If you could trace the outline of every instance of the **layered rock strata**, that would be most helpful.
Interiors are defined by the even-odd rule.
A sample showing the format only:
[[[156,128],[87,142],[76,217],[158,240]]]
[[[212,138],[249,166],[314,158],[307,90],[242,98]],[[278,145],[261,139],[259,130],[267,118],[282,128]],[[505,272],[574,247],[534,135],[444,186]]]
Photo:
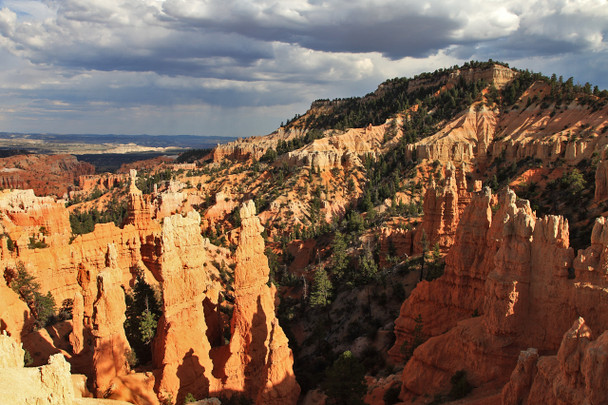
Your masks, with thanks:
[[[33,189],[36,195],[46,195],[53,194],[60,197],[64,196],[74,185],[77,178],[82,175],[90,175],[95,173],[95,166],[85,162],[79,162],[75,156],[69,155],[53,155],[30,154],[26,155],[18,155],[0,159],[0,187],[7,189]]]

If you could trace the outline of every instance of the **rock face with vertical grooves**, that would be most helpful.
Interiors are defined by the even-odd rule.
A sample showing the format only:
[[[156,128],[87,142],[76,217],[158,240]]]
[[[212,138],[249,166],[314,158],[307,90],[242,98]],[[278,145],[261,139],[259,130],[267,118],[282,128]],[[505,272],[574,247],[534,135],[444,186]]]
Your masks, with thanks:
[[[431,283],[421,283],[405,303],[396,324],[397,343],[390,353],[399,360],[399,345],[411,338],[413,329],[412,319],[419,313],[423,314],[423,330],[428,340],[416,349],[403,371],[401,398],[407,401],[418,395],[445,392],[452,375],[460,369],[466,370],[469,381],[476,387],[489,383],[509,382],[503,393],[505,404],[530,397],[530,403],[577,403],[591,395],[598,395],[595,388],[583,389],[582,377],[565,377],[549,389],[539,380],[553,381],[559,377],[559,370],[565,368],[572,376],[590,372],[589,384],[596,384],[602,369],[602,363],[572,365],[571,354],[563,355],[566,346],[585,345],[581,343],[568,343],[567,336],[579,336],[571,331],[562,338],[562,334],[580,314],[590,321],[577,321],[572,330],[587,330],[583,323],[603,331],[608,330],[608,316],[596,309],[598,304],[608,302],[608,284],[605,278],[608,262],[604,256],[608,245],[608,226],[604,217],[597,220],[591,236],[591,246],[575,255],[569,244],[568,222],[561,216],[536,217],[526,200],[517,200],[512,191],[499,198],[499,209],[492,215],[490,208],[491,194],[475,196],[459,224],[456,241],[446,258],[447,265],[445,275]],[[542,357],[535,366],[535,352],[557,352],[560,364]],[[468,316],[457,308],[470,308],[473,302],[482,305],[476,318]],[[458,285],[460,277],[462,285],[473,286],[476,277],[485,287],[466,291]],[[593,346],[592,353],[600,353],[604,340],[601,336]],[[543,390],[543,400],[531,399]],[[584,353],[586,346],[569,352]],[[436,289],[426,287],[434,282]],[[471,233],[472,228],[478,230],[477,235]],[[527,348],[535,349],[520,355]],[[449,313],[451,317],[443,317],[442,313]],[[552,389],[554,397],[546,393]],[[588,371],[594,367],[601,371]],[[575,278],[568,277],[573,271]]]
[[[269,272],[268,261],[264,253],[264,241],[261,235],[263,229],[255,213],[255,204],[250,200],[240,208],[241,226],[239,233],[239,242],[235,259],[236,264],[234,288],[236,297],[231,327],[232,334],[229,346],[229,354],[221,378],[224,390],[242,392],[258,404],[296,404],[300,390],[293,372],[293,356],[286,337],[275,315],[275,291],[267,285]]]
[[[550,403],[562,405],[588,404],[595,405],[608,403],[608,394],[605,389],[608,378],[608,332],[604,332],[597,339],[593,339],[593,334],[583,318],[578,318],[564,335],[557,355],[549,356],[527,356],[526,354],[536,349],[530,349],[526,352],[522,352],[517,368],[513,372],[509,382],[502,391],[502,401],[503,405],[530,404],[546,404]]]
[[[97,275],[97,296],[93,305],[92,328],[90,332],[94,339],[93,346],[93,361],[94,385],[98,396],[103,396],[106,391],[111,390],[113,379],[127,374],[130,370],[127,361],[127,354],[131,349],[126,337],[124,327],[126,306],[124,292],[120,284],[121,272],[117,265],[117,254],[113,245],[108,245],[106,268]]]
[[[444,168],[445,178],[445,185],[439,188],[433,180],[425,193],[423,207],[424,214],[422,223],[416,231],[414,239],[414,253],[421,253],[423,249],[423,237],[426,237],[426,249],[431,249],[437,244],[441,250],[447,252],[453,244],[458,224],[463,213],[471,198],[467,188],[465,174],[467,165],[462,165],[458,171],[452,163],[448,163]]]
[[[155,237],[155,243],[160,254],[157,273],[163,292],[163,314],[158,323],[157,335],[154,341],[153,356],[155,365],[159,372],[155,389],[161,396],[171,395],[180,403],[189,392],[199,399],[208,395],[212,376],[213,364],[209,356],[211,347],[206,334],[207,327],[202,303],[211,282],[210,275],[203,265],[205,261],[204,241],[200,233],[200,215],[194,210],[184,216],[177,214],[164,218],[160,234]]]
[[[403,344],[412,340],[417,316],[421,316],[424,335],[429,337],[439,335],[454,327],[458,321],[471,317],[475,312],[479,313],[483,311],[484,287],[489,267],[496,252],[495,239],[496,230],[492,229],[492,213],[490,205],[492,197],[489,189],[474,195],[470,204],[464,212],[459,226],[454,238],[454,245],[445,258],[446,266],[443,276],[431,282],[421,281],[408,299],[403,303],[399,317],[395,323],[396,342],[389,353],[394,360],[404,360],[402,348]]]

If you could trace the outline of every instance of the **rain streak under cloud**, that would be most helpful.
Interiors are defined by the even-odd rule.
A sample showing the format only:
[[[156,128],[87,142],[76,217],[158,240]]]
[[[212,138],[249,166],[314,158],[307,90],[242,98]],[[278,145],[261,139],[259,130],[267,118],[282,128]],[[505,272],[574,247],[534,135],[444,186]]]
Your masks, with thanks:
[[[248,136],[268,133],[296,113],[303,113],[314,99],[365,95],[387,78],[407,76],[472,60],[496,59],[515,66],[590,82],[602,88],[608,87],[608,0],[509,1],[313,0],[252,1],[240,0],[0,0],[0,131],[77,133],[109,133],[192,134]]]

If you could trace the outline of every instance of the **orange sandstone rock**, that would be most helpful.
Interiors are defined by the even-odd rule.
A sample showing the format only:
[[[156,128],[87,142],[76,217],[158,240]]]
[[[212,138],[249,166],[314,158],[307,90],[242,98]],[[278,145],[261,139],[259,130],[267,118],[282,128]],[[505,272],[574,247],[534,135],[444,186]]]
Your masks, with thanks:
[[[394,360],[404,359],[401,349],[404,343],[412,341],[416,316],[421,315],[424,335],[428,337],[439,335],[454,327],[459,320],[468,318],[475,312],[482,313],[483,307],[485,282],[493,256],[497,249],[494,245],[494,234],[491,230],[492,221],[491,202],[491,193],[487,191],[474,195],[471,203],[465,211],[455,236],[454,245],[445,258],[446,266],[443,276],[431,282],[424,281],[420,282],[407,300],[403,303],[399,317],[395,322],[396,341],[389,353]]]
[[[21,342],[22,335],[28,332],[32,329],[33,323],[29,308],[12,289],[5,285],[4,277],[0,277],[0,332],[7,332],[17,343]]]
[[[102,396],[108,391],[112,389],[111,382],[114,377],[128,374],[129,366],[126,359],[127,354],[130,350],[130,346],[126,338],[124,327],[126,306],[124,292],[120,285],[120,271],[117,267],[116,251],[113,245],[108,245],[107,260],[107,268],[97,275],[97,298],[94,304],[91,334],[94,338],[93,369],[95,379],[94,383],[98,396]]]
[[[150,203],[145,200],[142,192],[137,187],[135,183],[137,172],[134,168],[130,170],[129,178],[130,184],[129,189],[128,212],[125,220],[125,224],[133,224],[138,230],[142,230],[150,229],[151,220],[152,216]]]
[[[465,172],[466,167],[462,167],[458,173],[452,163],[448,163],[445,168],[445,186],[439,189],[433,180],[430,186],[426,191],[423,205],[424,215],[421,225],[417,228],[414,240],[414,248],[416,253],[421,253],[423,248],[422,243],[423,234],[425,233],[429,250],[436,244],[439,244],[440,249],[445,252],[452,246],[457,227],[465,206],[470,202],[470,197],[467,191]]]
[[[485,257],[479,256],[471,262],[488,266],[488,257],[493,257],[491,271],[487,273],[483,296],[484,304],[481,316],[461,321],[442,335],[436,335],[440,330],[426,329],[431,338],[415,350],[402,375],[403,385],[401,399],[408,400],[417,395],[446,392],[449,387],[449,378],[456,370],[465,369],[472,384],[477,386],[509,380],[509,375],[518,362],[519,352],[527,347],[534,347],[543,352],[555,352],[561,345],[560,352],[567,353],[560,333],[579,314],[590,318],[590,325],[599,330],[608,330],[608,317],[596,310],[598,303],[608,302],[608,296],[604,274],[608,265],[603,258],[608,242],[608,226],[603,218],[597,221],[594,227],[591,247],[580,251],[576,259],[568,241],[568,223],[560,216],[548,216],[538,219],[531,210],[527,201],[516,201],[514,193],[510,192],[501,199],[501,206],[493,218],[485,239],[490,255]],[[517,370],[504,394],[504,398],[514,398],[530,390],[530,398],[535,390],[536,380],[530,389],[530,372],[533,368],[526,359],[520,358]],[[429,291],[424,294],[414,292],[403,307],[429,314],[431,307],[440,318],[442,311],[436,299],[425,302],[423,298],[434,296]],[[466,250],[476,251],[475,244],[456,242],[448,256],[446,274],[434,282],[441,286],[442,279],[451,277],[450,259],[463,255]],[[400,321],[416,315],[402,309],[402,315],[396,323],[397,336],[411,334],[406,322]],[[555,374],[556,365],[541,359],[538,363],[538,376]],[[464,228],[468,221],[460,221],[458,235]],[[571,359],[571,354],[557,355],[559,359]],[[574,280],[568,277],[573,266],[576,276]],[[416,290],[425,291],[423,282]],[[555,396],[567,398],[568,392]],[[431,316],[428,322],[436,324]],[[572,360],[562,360],[565,365]],[[492,245],[500,247],[492,251]],[[546,403],[558,403],[548,399]]]
[[[607,155],[608,151],[606,146],[602,152],[602,158],[600,162],[598,162],[595,175],[595,201],[601,201],[608,198],[608,157]]]
[[[94,166],[85,162],[79,162],[75,156],[69,155],[55,155],[29,154],[27,155],[18,155],[0,159],[0,187],[7,189],[33,189],[37,195],[44,195],[53,194],[60,197],[67,193],[68,189],[74,185],[76,179],[80,176],[94,174],[95,170]]]
[[[524,360],[526,366],[522,368],[518,365],[517,369],[513,371],[510,382],[504,388],[502,394],[503,404],[507,405],[520,403],[533,404],[551,403],[561,405],[587,404],[600,405],[608,402],[608,394],[605,389],[608,378],[608,332],[605,332],[593,341],[591,332],[583,318],[578,318],[571,327],[564,335],[557,355],[552,356],[534,357]]]
[[[204,266],[205,256],[204,242],[200,232],[200,215],[195,211],[191,211],[184,217],[178,214],[164,218],[161,233],[155,237],[156,248],[161,252],[158,275],[163,291],[163,314],[159,320],[157,332],[153,345],[153,360],[158,372],[155,390],[162,396],[171,395],[180,403],[189,392],[199,398],[208,395],[212,377],[213,364],[209,356],[211,346],[207,338],[203,302],[206,297],[205,293],[211,286],[211,275]]]
[[[255,215],[255,206],[252,201],[248,201],[240,209],[241,224],[238,247],[235,256],[236,267],[234,272],[235,282],[234,286],[236,298],[231,326],[232,335],[229,346],[229,354],[221,377],[223,390],[242,392],[258,404],[296,404],[300,390],[293,373],[293,355],[288,346],[288,341],[278,322],[275,313],[275,300],[274,291],[267,286],[269,271],[268,262],[264,252],[264,241],[261,235],[263,230],[259,220]]]

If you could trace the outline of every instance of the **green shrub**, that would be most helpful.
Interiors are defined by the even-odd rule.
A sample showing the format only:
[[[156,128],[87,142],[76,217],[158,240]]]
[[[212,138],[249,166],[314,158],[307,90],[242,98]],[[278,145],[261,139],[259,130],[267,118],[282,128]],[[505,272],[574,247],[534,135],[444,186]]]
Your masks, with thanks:
[[[192,403],[197,401],[193,394],[191,393],[189,393],[185,396],[183,404],[185,404]]]
[[[330,403],[342,405],[363,404],[362,398],[366,391],[366,386],[364,382],[365,369],[354,355],[349,351],[345,351],[332,365],[326,372],[326,378],[323,384],[324,389],[329,398]]]
[[[24,365],[27,367],[32,365],[33,363],[33,359],[31,355],[27,349],[24,349]]]
[[[19,261],[14,277],[10,280],[9,285],[28,306],[34,318],[34,326],[36,330],[47,326],[56,320],[56,306],[54,298],[49,291],[45,296],[40,291],[40,284],[34,280],[36,279],[28,273],[23,263]]]
[[[34,236],[33,236],[29,238],[28,248],[30,249],[41,248],[45,248],[49,246],[43,241],[39,240]]]
[[[7,234],[5,233],[1,235],[7,238],[7,247],[9,251],[13,252],[15,249],[15,244],[11,237]]]
[[[126,318],[124,326],[127,338],[137,358],[144,363],[148,362],[151,358],[151,344],[156,332],[157,322],[162,313],[160,304],[156,297],[154,289],[146,282],[141,274],[139,274],[136,282],[131,293],[126,295]]]

